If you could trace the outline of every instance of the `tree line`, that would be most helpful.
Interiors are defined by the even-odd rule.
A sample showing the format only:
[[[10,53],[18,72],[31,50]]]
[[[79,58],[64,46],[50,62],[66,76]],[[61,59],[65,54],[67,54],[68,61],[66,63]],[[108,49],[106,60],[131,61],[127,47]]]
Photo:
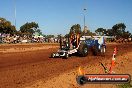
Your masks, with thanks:
[[[39,30],[39,26],[38,23],[34,22],[28,22],[22,25],[19,30],[18,29],[17,31],[15,26],[11,24],[12,23],[4,18],[1,18],[0,16],[0,33],[4,34],[2,33],[14,35],[15,34],[22,36],[25,35],[29,35],[27,36],[32,37],[32,35],[36,32],[41,35],[42,35],[47,38],[51,38],[55,37],[55,36],[51,34],[52,35],[44,35],[41,30],[40,28]]]
[[[0,18],[0,33],[9,33],[13,34],[17,32],[16,29],[17,28],[13,25],[12,25],[10,21],[8,21],[4,18]]]
[[[113,26],[111,29],[97,28],[99,29],[95,30],[95,32],[98,36],[99,35],[114,36],[116,39],[123,38],[127,38],[132,37],[132,34],[128,31],[124,30],[126,29],[126,25],[123,23],[119,23],[114,25]]]
[[[113,36],[117,39],[122,38],[126,38],[126,39],[131,37],[132,39],[132,34],[128,31],[124,30],[126,29],[126,25],[123,23],[120,23],[113,25],[114,26],[110,29],[98,28],[94,31],[96,32],[94,33],[89,30],[87,30],[89,29],[85,26],[83,30],[81,30],[81,26],[78,24],[73,25],[70,29],[69,35],[71,35],[73,33],[77,33],[81,35],[92,36],[98,35],[101,36]],[[67,33],[66,35],[68,35]]]
[[[19,30],[17,31],[15,26],[11,24],[12,23],[4,18],[0,18],[0,33],[10,34],[14,35],[12,34],[26,35],[27,35],[31,36],[33,33],[38,32],[40,34],[42,34],[41,29],[40,31],[39,27],[38,23],[34,22],[28,22],[21,26]]]
[[[127,38],[132,37],[132,34],[128,31],[124,30],[126,29],[126,25],[123,23],[120,23],[113,25],[113,27],[109,29],[99,28],[98,27],[95,31],[95,33],[92,32],[85,26],[83,31],[80,25],[81,24],[73,24],[75,25],[71,26],[70,31],[69,33],[64,36],[70,35],[74,33],[77,33],[81,35],[92,36],[99,35],[104,36],[102,35],[109,36],[113,36],[117,39],[122,38]],[[50,38],[55,36],[53,35],[43,35],[42,31],[39,28],[39,27],[38,23],[34,22],[28,22],[21,26],[19,30],[17,31],[15,26],[11,24],[12,23],[4,18],[0,18],[0,33],[4,33],[8,34],[8,33],[12,34],[27,35],[32,36],[33,33],[37,32],[45,37],[49,37]]]
[[[95,36],[97,34],[95,33],[94,33],[89,30],[88,29],[86,25],[84,28],[84,29],[83,31],[80,25],[81,24],[76,24],[74,25],[70,28],[70,32],[67,34],[65,35],[70,35],[74,33],[79,34],[82,36],[82,35],[89,36]]]

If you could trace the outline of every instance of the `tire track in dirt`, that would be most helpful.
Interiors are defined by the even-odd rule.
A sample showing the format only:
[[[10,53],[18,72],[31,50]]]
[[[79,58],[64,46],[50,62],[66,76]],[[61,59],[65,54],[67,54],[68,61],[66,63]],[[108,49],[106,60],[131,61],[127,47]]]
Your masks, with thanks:
[[[66,72],[70,71],[70,70],[78,68],[78,66],[84,66],[88,64],[96,64],[101,60],[108,59],[112,57],[113,49],[115,45],[108,45],[107,50],[107,51],[106,55],[102,57],[103,56],[96,56],[78,57],[74,56],[69,58],[70,59],[63,59],[57,58],[55,59],[49,58],[49,54],[50,56],[51,52],[56,51],[52,49],[46,50],[42,50],[29,52],[21,53],[16,53],[6,54],[0,55],[0,74],[1,78],[0,83],[1,84],[0,87],[9,88],[22,88],[28,85],[32,85],[33,84],[38,80],[42,79],[46,81],[47,79],[51,79],[51,78],[59,75]],[[131,47],[131,45],[125,46],[119,45],[116,47],[123,49],[130,47]],[[124,51],[123,53],[125,53]]]

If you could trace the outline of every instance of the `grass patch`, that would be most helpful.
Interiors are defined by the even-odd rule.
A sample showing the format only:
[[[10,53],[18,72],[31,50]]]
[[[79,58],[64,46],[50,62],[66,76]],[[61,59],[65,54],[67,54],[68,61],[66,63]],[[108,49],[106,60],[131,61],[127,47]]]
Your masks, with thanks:
[[[125,84],[121,84],[117,85],[117,88],[132,88],[132,84],[131,83],[127,83]]]

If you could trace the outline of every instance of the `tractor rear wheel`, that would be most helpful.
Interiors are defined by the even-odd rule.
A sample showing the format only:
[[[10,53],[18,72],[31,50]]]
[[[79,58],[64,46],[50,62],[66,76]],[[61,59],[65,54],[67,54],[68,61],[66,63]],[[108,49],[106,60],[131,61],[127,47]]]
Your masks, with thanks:
[[[84,57],[88,55],[88,46],[84,43],[82,43],[79,47],[78,52],[80,56]]]

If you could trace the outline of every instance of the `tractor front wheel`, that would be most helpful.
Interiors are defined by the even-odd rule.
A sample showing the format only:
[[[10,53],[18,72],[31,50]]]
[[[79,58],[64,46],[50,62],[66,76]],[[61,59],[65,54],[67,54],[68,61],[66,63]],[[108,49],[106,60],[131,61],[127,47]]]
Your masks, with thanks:
[[[79,55],[83,57],[87,56],[88,54],[88,46],[85,44],[81,44],[78,50]]]
[[[67,59],[68,59],[69,55],[66,51],[65,54],[64,58]]]
[[[55,57],[55,53],[52,53],[51,56],[51,58],[54,58]]]

